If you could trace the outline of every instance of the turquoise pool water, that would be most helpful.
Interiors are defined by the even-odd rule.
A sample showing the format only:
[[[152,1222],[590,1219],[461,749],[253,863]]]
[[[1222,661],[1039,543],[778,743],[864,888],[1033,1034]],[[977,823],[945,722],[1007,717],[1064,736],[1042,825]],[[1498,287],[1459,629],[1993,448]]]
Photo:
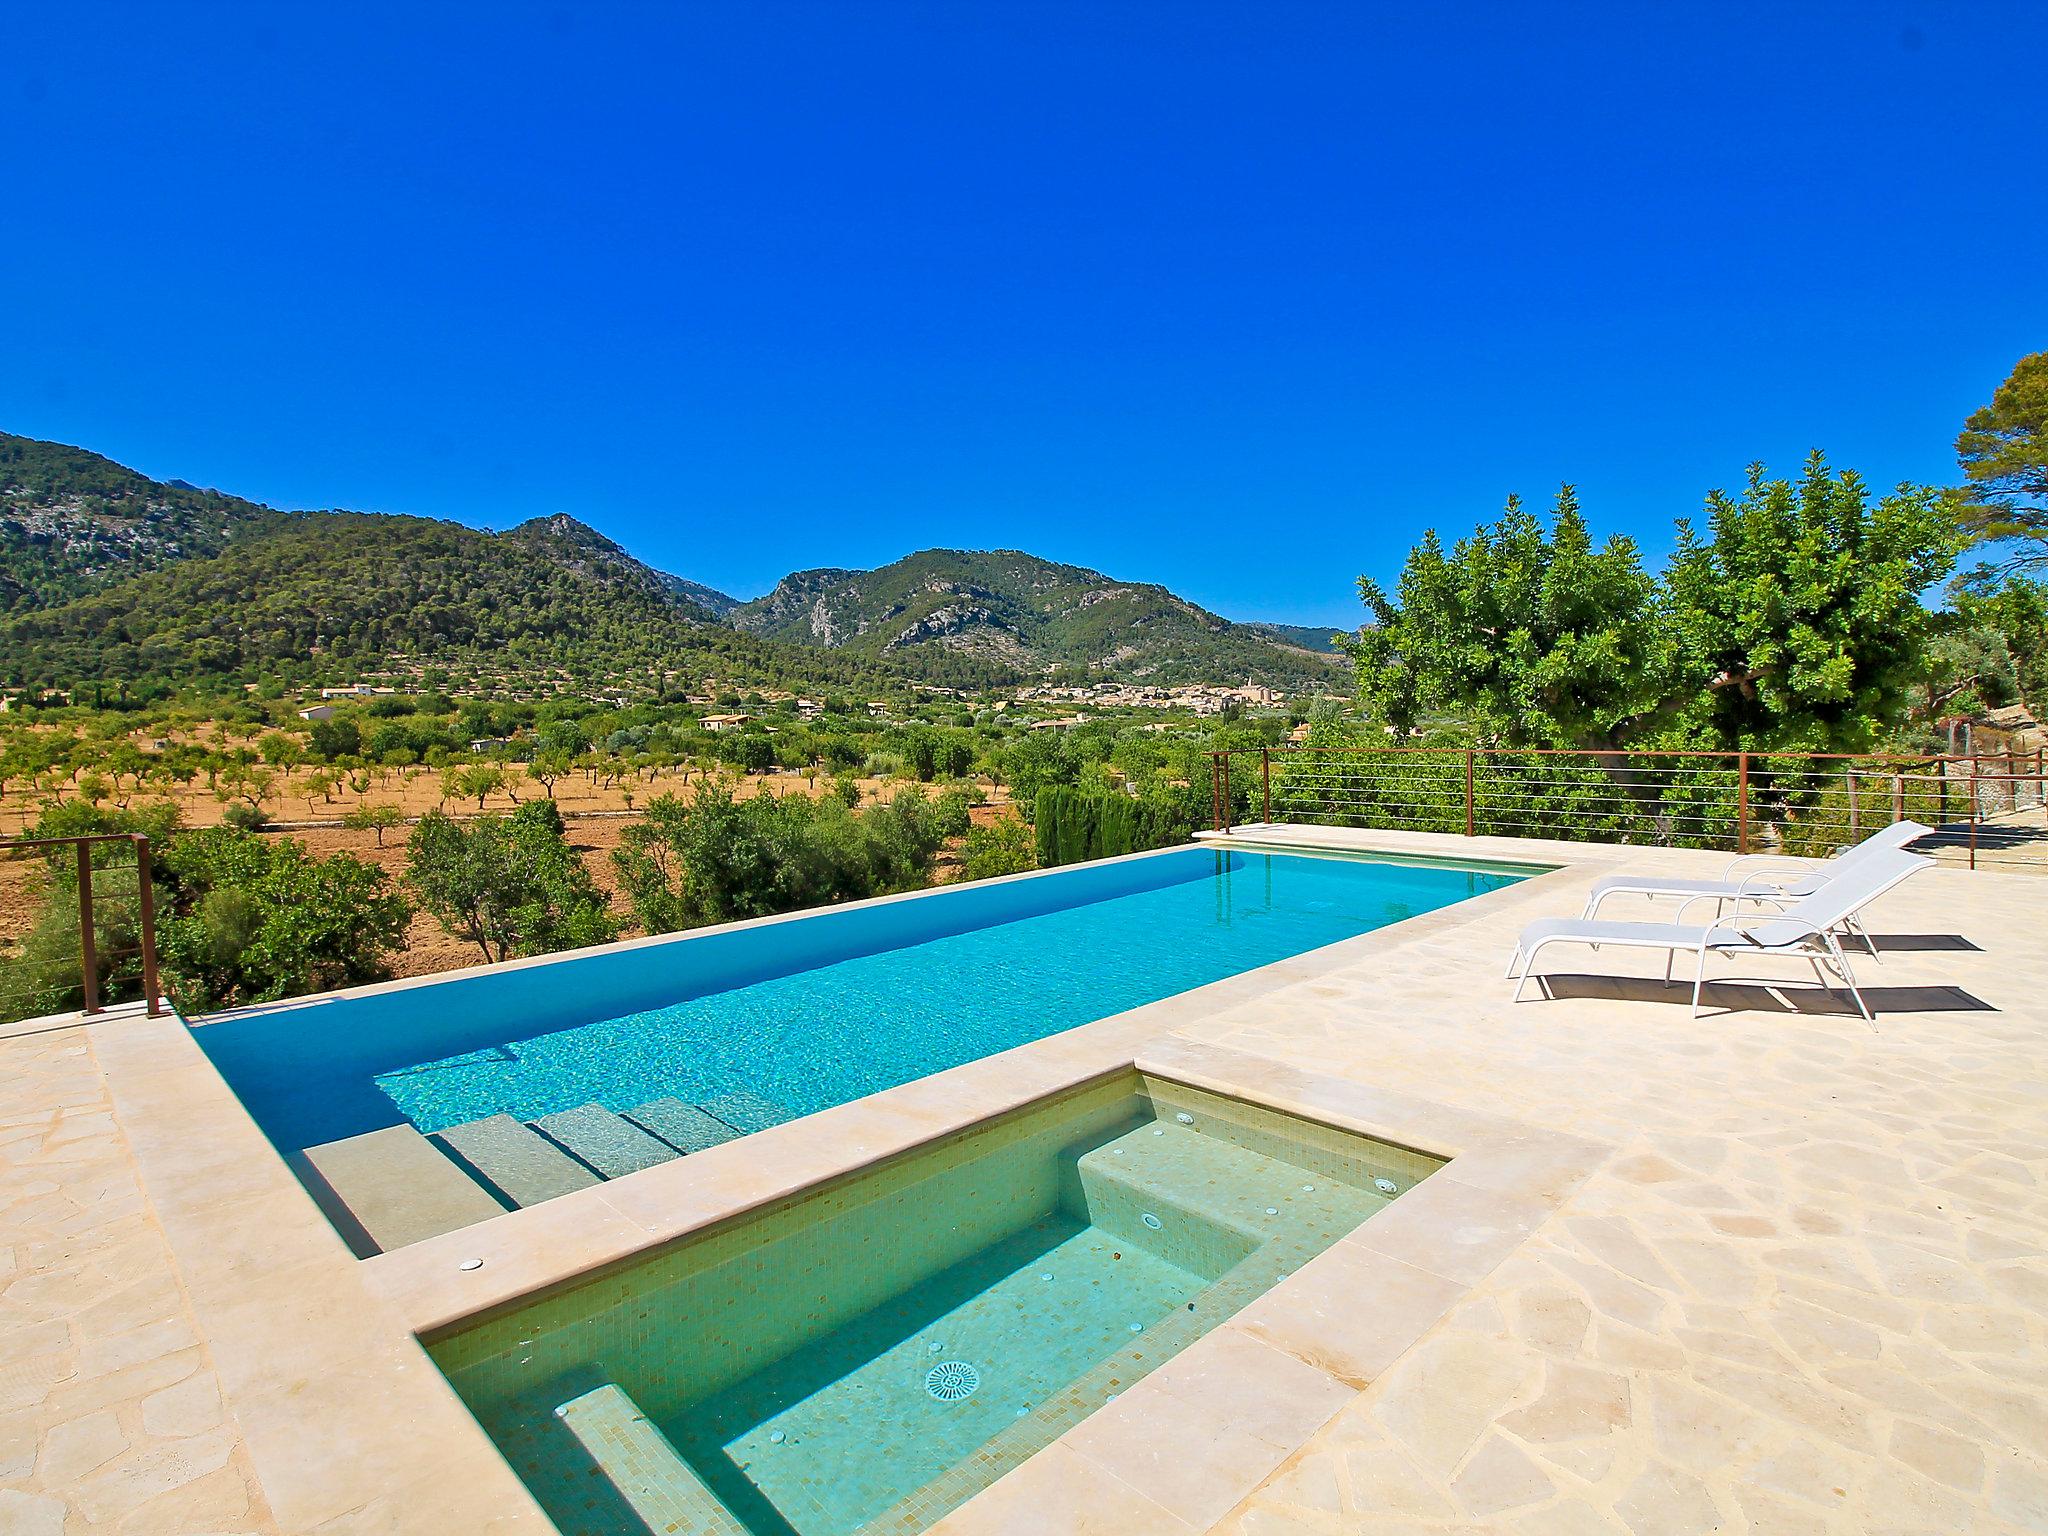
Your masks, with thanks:
[[[1177,878],[1166,884],[932,938],[545,1034],[517,1036],[487,1049],[404,1064],[375,1075],[376,1084],[404,1117],[428,1132],[500,1111],[527,1120],[591,1101],[617,1109],[665,1094],[692,1103],[739,1091],[785,1118],[806,1114],[1445,905],[1512,880],[1494,872],[1196,850],[1156,860]]]
[[[614,1275],[532,1303],[431,1344],[434,1357],[566,1536],[623,1536],[672,1531],[738,1536],[903,1536],[920,1530],[1163,1363],[1438,1167],[1437,1160],[1174,1084],[1126,1074],[801,1196],[710,1236],[676,1244]]]
[[[1193,848],[736,928],[600,950],[542,963],[202,1021],[195,1035],[244,1103],[363,1253],[401,1243],[748,1133],[1476,896],[1524,877],[1530,870]],[[356,1191],[421,1187],[435,1167],[402,1138],[422,1136],[489,1194],[484,1206],[452,1190],[431,1222],[410,1211],[396,1221],[360,1204]]]

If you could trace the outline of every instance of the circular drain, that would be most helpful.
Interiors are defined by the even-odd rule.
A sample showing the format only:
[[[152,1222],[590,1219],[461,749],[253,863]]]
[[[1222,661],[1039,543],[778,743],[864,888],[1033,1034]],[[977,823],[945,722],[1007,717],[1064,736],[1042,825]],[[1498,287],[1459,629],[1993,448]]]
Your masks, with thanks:
[[[1141,1222],[1148,1228],[1154,1230],[1162,1230],[1162,1220],[1155,1214],[1147,1212],[1141,1214]]]
[[[925,1380],[925,1387],[931,1397],[942,1402],[958,1402],[970,1397],[979,1387],[981,1378],[977,1369],[970,1364],[960,1361],[943,1361],[930,1371]]]

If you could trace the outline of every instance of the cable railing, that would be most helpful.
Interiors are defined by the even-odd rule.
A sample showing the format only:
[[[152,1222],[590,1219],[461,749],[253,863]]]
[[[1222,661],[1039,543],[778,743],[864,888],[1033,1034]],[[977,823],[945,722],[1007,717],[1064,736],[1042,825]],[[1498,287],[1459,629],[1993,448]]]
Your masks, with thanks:
[[[1323,747],[1303,745],[1213,752],[1212,805],[1216,830],[1227,831],[1248,821],[1713,849],[1731,852],[1823,856],[1891,822],[1910,818],[1937,829],[1922,845],[1937,853],[1952,849],[1961,863],[2048,869],[2048,759],[2039,751],[1966,756],[1407,747]]]
[[[164,1011],[157,962],[155,897],[150,839],[137,833],[0,840],[0,858],[37,860],[44,866],[37,876],[46,915],[33,929],[10,943],[0,942],[0,1022],[57,1013],[101,1014],[110,1003],[141,999],[152,1017]]]

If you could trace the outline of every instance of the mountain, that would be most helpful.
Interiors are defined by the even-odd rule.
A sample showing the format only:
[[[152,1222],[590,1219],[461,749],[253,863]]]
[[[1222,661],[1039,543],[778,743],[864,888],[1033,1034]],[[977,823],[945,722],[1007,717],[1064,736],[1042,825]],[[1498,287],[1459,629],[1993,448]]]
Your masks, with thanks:
[[[1337,680],[1333,665],[1266,627],[1234,624],[1154,584],[1122,582],[1094,570],[1052,562],[1023,552],[932,549],[872,570],[817,569],[792,573],[767,595],[728,612],[726,622],[762,637],[876,660],[950,657],[974,659],[1028,678],[1066,669],[1165,684],[1256,680],[1292,689],[1328,686]]]
[[[1304,626],[1262,621],[1247,621],[1241,626],[1257,633],[1262,633],[1282,643],[1322,655],[1335,656],[1341,654],[1332,637],[1338,632],[1338,626]]]
[[[565,513],[533,519],[500,533],[404,514],[284,511],[182,482],[157,482],[85,450],[0,433],[0,686],[64,687],[84,679],[165,688],[201,677],[332,679],[440,665],[508,679],[549,676],[642,689],[700,686],[706,678],[814,689],[881,687],[908,681],[974,690],[1053,677],[1224,683],[1254,679],[1295,691],[1331,687],[1339,672],[1280,627],[1232,624],[1156,585],[1128,583],[1016,551],[927,550],[872,571],[797,571],[752,603],[646,565],[606,536]]]
[[[653,691],[665,686],[695,689],[706,680],[849,688],[901,680],[897,668],[797,651],[711,621],[709,611],[671,591],[665,578],[574,519],[546,517],[502,533],[396,514],[299,513],[269,537],[237,539],[216,554],[177,561],[65,604],[22,612],[0,623],[0,685],[63,686],[85,678],[169,687],[196,677],[250,677],[267,673],[337,679],[433,664],[490,678],[561,677]]]
[[[83,449],[0,432],[0,615],[59,604],[144,571],[185,559],[216,554],[237,539],[262,536],[286,526],[290,515],[239,498],[177,482],[161,483]]]

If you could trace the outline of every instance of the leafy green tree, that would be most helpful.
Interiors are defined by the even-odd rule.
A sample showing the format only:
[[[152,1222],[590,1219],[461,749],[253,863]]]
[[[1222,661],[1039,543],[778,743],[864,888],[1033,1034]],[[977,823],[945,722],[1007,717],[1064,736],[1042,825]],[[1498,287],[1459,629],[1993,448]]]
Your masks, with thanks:
[[[2001,569],[2006,572],[2048,569],[2048,350],[2022,357],[1988,404],[1970,415],[1954,447],[1967,484],[1962,524],[1974,543],[2005,545],[2010,554]]]
[[[360,753],[362,749],[361,731],[355,720],[346,716],[338,716],[312,722],[309,739],[312,754],[328,762]],[[401,738],[404,729],[399,727]]]
[[[1651,579],[1626,538],[1594,548],[1569,486],[1561,493],[1551,534],[1517,505],[1446,555],[1432,533],[1411,553],[1393,601],[1367,578],[1359,585],[1374,622],[1345,644],[1355,661],[1365,713],[1405,737],[1432,720],[1452,719],[1479,745],[1609,751],[1638,746],[1864,751],[1903,712],[1930,617],[1919,595],[1951,570],[1959,543],[1952,499],[1940,491],[1906,486],[1874,502],[1857,475],[1833,473],[1815,453],[1798,481],[1771,480],[1755,465],[1740,496],[1710,495],[1705,534],[1681,521],[1678,550],[1661,581]]]
[[[359,984],[387,975],[389,956],[402,946],[411,908],[379,868],[349,855],[314,856],[293,838],[268,840],[232,827],[216,827],[185,833],[173,839],[164,857],[173,896],[172,911],[159,925],[162,965],[183,1005],[209,1009]]]
[[[1000,820],[968,830],[962,849],[962,878],[976,880],[1027,871],[1036,867],[1032,828],[1016,816],[1004,816]]]
[[[1741,496],[1710,495],[1705,537],[1681,522],[1679,546],[1665,579],[1667,621],[1679,652],[1679,669],[1671,699],[1678,739],[1689,746],[1864,752],[1902,715],[1933,620],[1919,595],[1949,574],[1961,545],[1952,497],[1932,489],[1903,487],[1876,502],[1854,472],[1833,473],[1815,452],[1797,481],[1768,479],[1761,465],[1752,466]]]
[[[775,747],[773,738],[761,732],[747,731],[726,734],[719,744],[719,758],[749,774],[766,773],[775,763]]]
[[[353,806],[342,815],[343,825],[351,830],[373,832],[379,849],[384,846],[384,836],[387,831],[404,823],[404,813],[400,806],[386,803],[366,803]]]
[[[423,816],[408,839],[409,881],[425,906],[451,934],[476,944],[488,962],[609,942],[617,936],[617,926],[587,867],[565,839],[558,809],[549,800],[531,802],[508,815],[482,816],[464,825],[437,811]]]
[[[1633,541],[1618,535],[1595,548],[1571,485],[1558,492],[1551,531],[1512,498],[1501,518],[1445,551],[1433,530],[1410,554],[1393,597],[1365,576],[1358,585],[1372,622],[1342,644],[1353,658],[1361,700],[1370,714],[1404,737],[1428,716],[1448,713],[1468,720],[1479,742],[1491,745],[1591,748],[1618,746],[1660,695],[1672,661],[1655,614],[1655,586]]]

